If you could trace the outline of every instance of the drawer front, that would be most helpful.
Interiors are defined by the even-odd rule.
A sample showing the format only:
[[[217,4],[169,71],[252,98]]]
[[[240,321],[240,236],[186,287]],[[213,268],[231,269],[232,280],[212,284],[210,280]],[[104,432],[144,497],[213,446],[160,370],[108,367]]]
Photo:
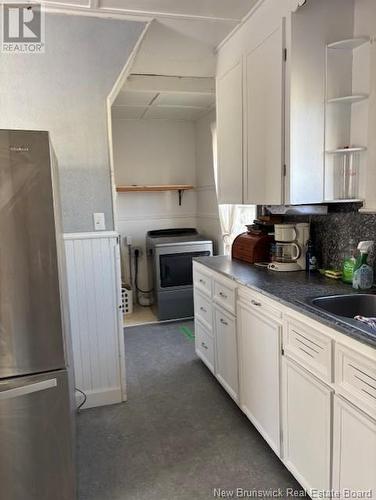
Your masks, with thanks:
[[[335,382],[337,391],[357,406],[376,419],[376,361],[373,361],[339,344],[336,344],[336,350],[335,359],[336,363],[335,378]]]
[[[220,281],[214,280],[213,295],[213,300],[220,305],[225,309],[235,315],[235,303],[236,299],[235,288],[228,286]]]
[[[196,289],[194,296],[194,301],[195,317],[199,319],[205,326],[208,330],[212,331],[213,315],[211,299],[201,293]]]
[[[273,319],[280,320],[282,319],[282,312],[275,307],[274,307],[273,303],[266,298],[261,294],[252,291],[244,287],[240,287],[238,292],[238,296],[241,303],[250,309],[258,311],[259,313],[269,317]]]
[[[214,374],[214,338],[201,322],[196,320],[195,323],[195,343],[196,353],[209,369]]]
[[[193,277],[194,287],[196,288],[209,297],[213,296],[212,295],[212,278],[208,275],[195,268],[194,271]]]
[[[285,354],[299,362],[305,368],[320,378],[329,383],[333,381],[332,370],[332,339],[321,333],[315,329],[307,325],[291,319],[287,319],[284,335],[284,348]]]

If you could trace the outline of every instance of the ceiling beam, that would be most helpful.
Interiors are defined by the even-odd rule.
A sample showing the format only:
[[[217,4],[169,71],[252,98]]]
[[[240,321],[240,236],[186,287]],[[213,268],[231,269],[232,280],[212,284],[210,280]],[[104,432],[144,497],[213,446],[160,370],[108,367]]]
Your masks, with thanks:
[[[166,76],[156,75],[139,75],[131,74],[126,81],[122,90],[144,91],[167,92],[173,92],[213,94],[215,93],[215,82],[214,78],[206,77],[197,78],[193,77]]]
[[[100,0],[90,0],[89,4],[80,6],[67,3],[50,2],[47,0],[44,4],[46,12],[60,12],[75,15],[88,15],[90,16],[118,18],[141,21],[150,21],[154,19],[162,18],[181,20],[204,21],[238,23],[242,20],[240,18],[226,17],[208,16],[189,14],[181,14],[173,12],[166,12],[139,10],[130,9],[110,8],[100,7]]]
[[[154,17],[148,17],[140,15],[130,15],[103,9],[93,8],[92,9],[90,5],[86,6],[79,6],[64,4],[58,4],[54,2],[48,2],[43,3],[45,12],[50,13],[72,15],[103,18],[134,21],[146,23],[154,20]]]

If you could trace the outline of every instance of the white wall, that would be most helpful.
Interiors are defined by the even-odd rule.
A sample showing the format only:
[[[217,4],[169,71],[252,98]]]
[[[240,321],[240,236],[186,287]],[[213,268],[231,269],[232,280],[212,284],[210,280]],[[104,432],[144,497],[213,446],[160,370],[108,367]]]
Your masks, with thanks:
[[[171,120],[131,120],[113,119],[113,139],[115,180],[117,185],[146,184],[196,184],[195,131],[194,122]],[[153,229],[181,227],[196,227],[196,192],[187,190],[183,195],[182,206],[178,206],[178,192],[119,193],[116,200],[117,218],[117,229],[122,236],[132,236],[133,244],[144,248],[146,232]],[[146,270],[146,260],[144,255],[140,263],[139,286],[144,289],[149,287]]]
[[[196,167],[197,213],[197,227],[202,234],[214,241],[216,253],[222,253],[222,242],[218,211],[218,206],[215,185],[213,162],[212,127],[216,119],[215,111],[214,110],[199,119],[195,124],[196,150]]]
[[[106,99],[130,55],[144,27],[143,23],[56,14],[48,14],[45,21],[46,33],[45,54],[0,54],[0,128],[8,129],[46,130],[50,132],[52,141],[57,157],[59,169],[64,232],[93,231],[93,212],[105,212],[107,228],[112,229],[113,225],[107,126]]]

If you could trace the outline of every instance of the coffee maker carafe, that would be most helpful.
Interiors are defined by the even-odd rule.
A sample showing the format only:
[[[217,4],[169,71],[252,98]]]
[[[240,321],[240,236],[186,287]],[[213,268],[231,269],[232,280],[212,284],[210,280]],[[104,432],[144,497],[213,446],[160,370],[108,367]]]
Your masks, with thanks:
[[[297,224],[277,224],[274,226],[275,232],[275,251],[272,260],[268,267],[270,270],[277,271],[298,271],[306,269],[306,257],[307,245],[310,235],[310,223],[299,223]]]

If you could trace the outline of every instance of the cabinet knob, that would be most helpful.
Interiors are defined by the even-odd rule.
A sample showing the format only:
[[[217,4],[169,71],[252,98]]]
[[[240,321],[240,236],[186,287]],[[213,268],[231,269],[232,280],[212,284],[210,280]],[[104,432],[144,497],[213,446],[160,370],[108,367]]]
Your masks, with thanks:
[[[259,307],[263,305],[261,303],[257,301],[252,299],[251,301],[251,305],[252,303],[253,305]]]
[[[201,342],[201,346],[207,350],[208,349],[207,345],[203,342]]]
[[[201,306],[200,309],[202,312],[206,313],[207,311],[205,308]]]
[[[205,285],[206,282],[202,279],[199,279],[199,282]]]
[[[221,317],[220,321],[223,325],[228,326],[228,323],[222,318]]]
[[[219,291],[219,294],[222,298],[227,299],[227,295],[221,291],[220,293]]]

